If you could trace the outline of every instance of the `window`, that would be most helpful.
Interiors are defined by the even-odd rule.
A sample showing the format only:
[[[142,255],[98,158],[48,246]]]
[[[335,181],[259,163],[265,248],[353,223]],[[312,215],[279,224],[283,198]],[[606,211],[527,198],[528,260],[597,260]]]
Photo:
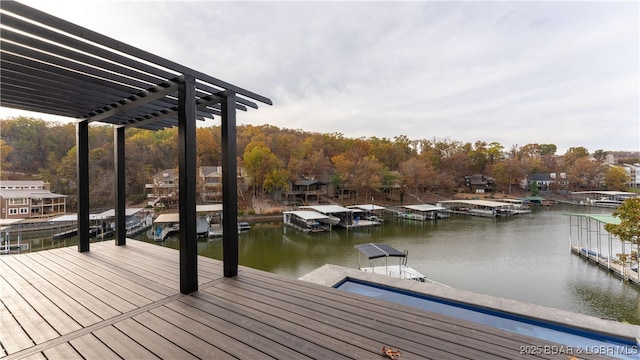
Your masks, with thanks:
[[[19,209],[20,210],[20,214],[29,214],[29,208],[24,207]]]
[[[21,205],[28,204],[28,199],[26,198],[15,198],[13,199],[9,199],[9,205]]]
[[[18,209],[16,208],[10,208],[9,210],[9,214],[12,215],[16,215],[18,213]]]

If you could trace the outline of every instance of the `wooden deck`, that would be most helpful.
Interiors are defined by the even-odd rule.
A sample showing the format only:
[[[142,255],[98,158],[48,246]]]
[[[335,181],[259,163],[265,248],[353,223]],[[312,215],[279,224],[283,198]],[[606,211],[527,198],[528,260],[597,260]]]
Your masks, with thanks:
[[[178,251],[129,239],[126,246],[118,247],[111,241],[91,244],[90,253],[79,253],[75,247],[0,257],[0,342],[4,359],[112,359],[193,358],[216,359],[236,358],[245,359],[383,359],[382,346],[392,347],[402,352],[401,360],[430,358],[435,359],[557,358],[568,359],[567,355],[538,354],[534,356],[522,352],[527,345],[553,345],[544,341],[317,285],[243,267],[236,278],[223,278],[221,261],[199,257],[199,291],[186,296],[179,292]]]

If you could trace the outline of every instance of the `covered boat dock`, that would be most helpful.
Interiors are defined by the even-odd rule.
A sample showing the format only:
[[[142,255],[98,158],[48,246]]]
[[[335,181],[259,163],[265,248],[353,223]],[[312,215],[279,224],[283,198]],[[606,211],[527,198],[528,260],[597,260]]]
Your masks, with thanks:
[[[287,211],[283,212],[283,221],[284,225],[306,233],[316,233],[331,230],[330,217],[315,211],[308,211],[300,210],[298,211]]]
[[[429,204],[419,204],[417,205],[406,205],[401,207],[404,211],[398,212],[398,217],[401,218],[420,221],[431,220],[435,220],[439,218],[444,218],[450,216],[447,212],[447,208],[440,206]]]
[[[509,203],[494,201],[472,199],[470,200],[447,200],[438,202],[437,205],[446,208],[448,213],[459,214],[487,217],[508,216],[514,215],[514,205]]]
[[[605,224],[619,224],[620,220],[612,215],[600,214],[588,214],[568,213],[562,215],[569,216],[569,237],[570,247],[572,252],[591,261],[630,282],[640,286],[640,273],[637,260],[634,264],[622,264],[618,259],[617,254],[630,254],[631,251],[639,250],[631,244],[623,242],[603,229]]]
[[[362,271],[375,273],[403,279],[414,280],[422,282],[426,282],[426,276],[407,265],[407,251],[400,251],[387,244],[379,243],[367,243],[355,245],[355,247],[359,252],[359,269]],[[361,266],[360,256],[364,256],[369,262],[368,266]],[[389,258],[398,258],[398,264],[389,264]],[[376,266],[376,263],[381,264]]]

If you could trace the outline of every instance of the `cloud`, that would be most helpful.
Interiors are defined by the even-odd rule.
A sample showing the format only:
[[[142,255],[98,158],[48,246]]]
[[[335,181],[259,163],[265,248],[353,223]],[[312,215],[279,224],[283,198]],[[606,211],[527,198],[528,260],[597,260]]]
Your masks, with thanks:
[[[582,145],[591,150],[640,150],[639,4],[635,2],[229,2],[200,1],[139,2],[56,2],[26,1],[30,5],[271,98],[275,106],[239,114],[241,123],[264,124],[321,132],[339,132],[349,136],[393,137],[402,134],[414,139],[437,137],[463,141],[498,141],[508,149],[512,144],[555,143],[560,150]]]

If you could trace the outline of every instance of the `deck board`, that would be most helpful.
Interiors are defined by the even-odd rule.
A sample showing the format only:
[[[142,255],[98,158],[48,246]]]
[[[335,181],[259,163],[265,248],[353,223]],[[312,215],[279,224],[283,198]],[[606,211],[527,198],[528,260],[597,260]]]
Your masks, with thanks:
[[[0,332],[0,343],[2,344],[3,356],[8,353],[12,353],[31,346],[35,343],[31,340],[27,335],[20,325],[5,306],[4,301],[4,290],[2,294],[3,300],[0,304],[0,329],[14,329],[11,331],[4,331]]]
[[[108,347],[98,339],[92,334],[88,334],[69,341],[70,345],[80,354],[86,359],[115,359],[119,357],[118,354]]]
[[[458,326],[448,332],[443,330],[444,325],[441,321],[437,323],[427,332],[423,326],[413,326],[409,323],[403,323],[403,327],[398,327],[398,318],[380,313],[372,313],[369,305],[365,306],[361,303],[353,309],[336,308],[324,305],[322,301],[293,297],[287,292],[278,294],[255,286],[247,285],[244,278],[240,278],[235,287],[224,287],[225,293],[232,292],[240,296],[252,298],[277,308],[283,313],[294,313],[300,316],[305,323],[316,322],[311,326],[318,331],[324,331],[327,335],[332,333],[337,337],[363,346],[368,349],[379,347],[383,344],[404,349],[404,353],[413,353],[412,357],[419,354],[441,358],[451,357],[451,352],[443,352],[438,349],[451,348],[456,350],[454,356],[472,357],[478,347],[482,347],[485,342],[470,338],[471,333],[465,332],[463,327]],[[508,355],[497,346],[491,354],[495,356]],[[359,336],[354,334],[367,334],[367,336]],[[314,306],[309,306],[310,301]],[[297,320],[287,319],[293,322]]]
[[[94,335],[108,347],[117,351],[119,357],[126,359],[159,359],[158,357],[125,334],[113,326],[107,326],[93,332]]]
[[[83,315],[79,316],[74,315],[74,319],[82,326],[87,326],[101,320],[121,314],[121,312],[115,309],[106,302],[91,294],[84,283],[76,284],[72,283],[63,276],[65,270],[59,268],[51,263],[46,267],[41,264],[35,256],[33,257],[18,257],[22,266],[21,272],[33,271],[32,278],[37,281],[37,285],[41,292],[50,294],[47,296],[66,313],[76,312]],[[86,310],[78,312],[81,306]],[[39,274],[47,274],[46,278]]]
[[[316,358],[321,358],[329,353],[323,348],[312,342],[296,341],[294,349],[291,334],[283,331],[252,317],[232,311],[227,311],[228,308],[223,307],[224,303],[202,293],[195,297],[186,297],[175,303],[167,304],[167,307],[199,321],[213,329],[224,329],[224,333],[238,343],[233,345],[241,350],[246,346],[258,349],[278,359],[287,358],[305,359]],[[230,303],[225,305],[232,306]]]
[[[179,294],[179,251],[129,239],[126,246],[115,246],[112,241],[93,243],[89,253],[78,253],[75,247],[0,257],[0,344],[7,360],[22,358],[35,359],[129,358],[140,359],[174,358],[307,359],[381,359],[382,345],[400,349],[406,359],[548,358],[567,359],[564,355],[521,355],[521,345],[551,345],[551,343],[437,314],[406,307],[252,269],[241,267],[237,278],[223,278],[221,261],[198,257],[199,291],[189,295]]]
[[[394,336],[403,336],[405,340],[412,342],[419,336],[426,336],[431,343],[457,344],[463,349],[478,347],[485,347],[488,342],[496,346],[493,355],[500,356],[510,352],[508,349],[505,353],[504,348],[517,348],[525,344],[537,345],[537,340],[526,337],[520,338],[516,336],[508,338],[504,337],[502,332],[495,332],[493,328],[488,327],[482,332],[478,332],[475,324],[471,327],[465,327],[465,324],[445,316],[414,309],[407,310],[403,328],[397,329],[397,318],[388,314],[387,303],[368,298],[363,299],[355,294],[339,292],[340,299],[329,302],[331,291],[337,292],[339,290],[319,289],[308,287],[294,293],[300,298],[295,303],[302,304],[309,302],[316,302],[314,310],[319,313],[338,315],[339,321],[345,321],[344,327],[358,322],[363,326],[374,326],[378,330],[384,330]],[[292,288],[290,284],[283,284],[281,280],[262,274],[257,277],[239,277],[239,281],[250,284],[254,287],[249,289],[251,294],[267,294],[272,291],[268,285],[274,285],[283,292],[281,296],[273,293],[268,296],[273,297],[287,296]],[[365,319],[375,319],[375,325],[367,324]]]
[[[28,313],[27,318],[21,314],[14,315],[21,325],[25,320],[27,334],[31,337],[46,340],[55,337],[59,334],[65,334],[82,328],[80,324],[62,310],[51,300],[49,296],[56,296],[48,293],[42,293],[48,288],[38,288],[38,278],[33,278],[31,270],[25,273],[20,273],[21,267],[16,257],[12,257],[5,259],[4,264],[8,267],[2,269],[2,276],[13,289],[19,289],[19,293],[15,292],[15,296],[10,297],[18,303],[20,298],[25,301],[19,304],[20,310]],[[81,319],[84,315],[84,311],[79,311],[77,316]],[[42,327],[46,328],[50,327],[52,331],[41,332]],[[5,298],[3,286],[3,299]],[[28,280],[23,276],[29,276]],[[38,336],[41,334],[45,337]]]
[[[64,343],[51,347],[45,350],[42,354],[48,359],[57,359],[74,360],[76,359],[81,360],[85,359],[75,350],[71,344],[67,343]],[[40,355],[42,353],[38,353],[33,356]],[[30,360],[33,357],[29,357]]]
[[[49,268],[57,273],[61,276],[74,279],[77,285],[83,288],[88,292],[98,297],[122,313],[132,310],[140,306],[148,304],[151,300],[132,291],[118,282],[119,278],[104,273],[99,274],[88,271],[89,269],[81,267],[70,259],[62,256],[56,256],[49,252],[45,251],[35,253],[39,256],[45,257],[50,263]]]

